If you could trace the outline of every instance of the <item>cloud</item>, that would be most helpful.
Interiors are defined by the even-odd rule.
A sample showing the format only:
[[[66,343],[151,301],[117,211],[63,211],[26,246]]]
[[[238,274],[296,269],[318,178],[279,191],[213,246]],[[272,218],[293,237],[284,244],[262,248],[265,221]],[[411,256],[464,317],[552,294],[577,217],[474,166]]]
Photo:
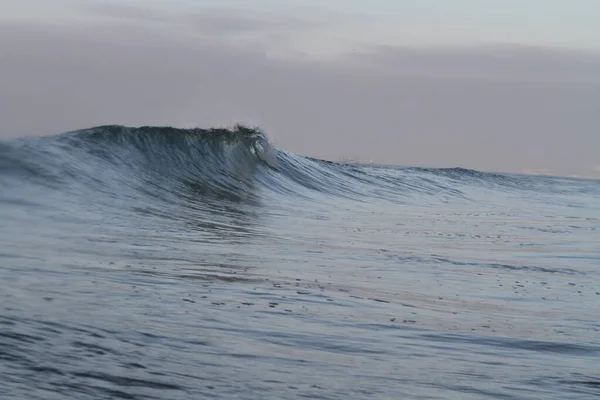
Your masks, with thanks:
[[[157,22],[168,22],[173,20],[173,15],[166,11],[161,12],[153,8],[137,6],[130,4],[108,3],[104,2],[102,3],[98,3],[86,4],[79,9],[83,12],[82,13],[97,17],[104,17],[127,20],[128,21],[135,21],[156,23]]]
[[[600,84],[600,52],[521,45],[486,45],[488,46],[436,47],[370,46],[365,50],[348,54],[345,59],[356,64],[393,74],[409,74],[434,77],[449,77],[474,79],[520,80],[533,81],[562,81],[585,82]]]
[[[129,4],[107,3],[96,3],[83,7],[82,11],[92,17],[105,17],[130,21],[161,22],[167,22],[180,26],[189,25],[205,35],[233,35],[280,30],[303,29],[320,26],[315,20],[298,18],[289,15],[272,13],[267,14],[249,10],[218,7],[203,7],[190,10],[179,11],[177,7],[160,10]]]
[[[249,33],[282,31],[287,32],[297,29],[307,29],[316,28],[321,25],[315,21],[280,15],[263,15],[250,12],[243,12],[239,10],[226,10],[218,8],[206,9],[191,16],[190,19],[194,25],[200,32],[212,35],[233,34],[233,35]]]
[[[80,7],[81,14],[89,19],[118,24],[121,28],[136,24],[163,30],[164,35],[192,38],[205,41],[209,40],[217,44],[258,47],[274,56],[302,56],[318,54],[322,56],[340,53],[351,47],[353,39],[339,37],[365,27],[372,21],[370,17],[360,16],[348,13],[342,14],[329,12],[323,9],[317,11],[309,7],[294,8],[290,7],[270,7],[269,11],[259,11],[248,8],[209,7],[191,6],[183,9],[176,5],[159,9],[128,4],[108,3],[94,3]]]
[[[498,48],[462,49],[378,49],[372,59],[369,55],[346,56],[325,61],[309,58],[300,59],[269,54],[269,43],[243,44],[194,35],[163,28],[161,24],[115,24],[55,27],[0,25],[0,106],[1,136],[41,135],[102,124],[206,126],[228,124],[241,121],[260,125],[276,138],[278,145],[301,154],[332,159],[351,154],[384,163],[446,167],[451,166],[518,172],[531,165],[543,166],[560,173],[573,174],[588,170],[596,162],[600,139],[598,132],[599,85],[566,78],[564,70],[594,68],[595,57],[557,49],[505,48],[517,60],[493,59]],[[560,67],[552,67],[544,80],[527,78],[551,59]],[[501,72],[506,79],[480,79],[480,75],[492,76]]]
[[[600,52],[524,45],[496,44],[472,46],[417,47],[382,45],[366,41],[349,47],[349,42],[334,52],[346,66],[367,69],[391,76],[409,75],[433,78],[480,79],[551,82],[560,81],[600,84]],[[357,29],[372,21],[367,18],[362,20],[352,15],[336,15],[316,13],[293,16],[280,12],[259,12],[248,9],[239,9],[219,7],[205,7],[179,11],[177,7],[161,10],[128,4],[106,3],[96,3],[83,9],[90,15],[151,23],[165,29],[164,34],[175,35],[185,32],[199,36],[201,40],[229,46],[251,46],[273,56],[291,57],[300,54],[311,55],[311,47],[318,47],[318,42],[327,42],[336,28],[342,29],[343,22],[351,23]]]

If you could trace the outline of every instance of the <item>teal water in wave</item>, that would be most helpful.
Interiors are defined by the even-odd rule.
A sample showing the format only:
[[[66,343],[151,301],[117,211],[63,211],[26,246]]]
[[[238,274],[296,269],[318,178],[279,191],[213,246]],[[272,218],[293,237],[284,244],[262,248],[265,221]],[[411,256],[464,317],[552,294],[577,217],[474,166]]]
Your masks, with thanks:
[[[497,174],[461,169],[430,169],[332,163],[303,157],[272,147],[260,131],[239,126],[232,130],[179,130],[174,128],[105,126],[60,135],[0,142],[0,398],[5,399],[366,399],[593,399],[600,395],[600,180]]]

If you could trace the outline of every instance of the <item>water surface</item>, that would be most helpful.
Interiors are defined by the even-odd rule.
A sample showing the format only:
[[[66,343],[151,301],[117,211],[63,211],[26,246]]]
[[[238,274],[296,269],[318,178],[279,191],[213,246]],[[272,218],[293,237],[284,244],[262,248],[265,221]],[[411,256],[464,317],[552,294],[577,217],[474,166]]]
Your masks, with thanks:
[[[171,128],[106,126],[54,136],[0,142],[0,396],[4,399],[187,399],[191,398],[322,399],[588,399],[600,397],[600,181],[552,177],[494,174],[462,169],[431,169],[333,163],[302,157],[271,147],[262,132],[240,127],[234,130],[179,130]]]

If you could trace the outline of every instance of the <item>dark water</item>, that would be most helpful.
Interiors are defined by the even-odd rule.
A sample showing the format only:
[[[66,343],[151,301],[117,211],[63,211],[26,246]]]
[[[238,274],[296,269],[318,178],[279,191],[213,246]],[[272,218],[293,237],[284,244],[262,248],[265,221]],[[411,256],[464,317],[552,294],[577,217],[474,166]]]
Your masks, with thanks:
[[[271,147],[263,135],[253,130],[211,131],[108,126],[50,137],[0,142],[0,398],[5,399],[367,399],[590,399],[600,397],[600,181],[484,173],[462,169],[430,169],[338,164],[300,157]]]

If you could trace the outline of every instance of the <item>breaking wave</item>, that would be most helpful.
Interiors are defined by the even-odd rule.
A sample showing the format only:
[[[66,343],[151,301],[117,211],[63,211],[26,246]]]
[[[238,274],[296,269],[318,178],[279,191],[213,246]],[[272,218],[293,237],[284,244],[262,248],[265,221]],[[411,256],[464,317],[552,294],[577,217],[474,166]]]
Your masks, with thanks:
[[[166,201],[178,198],[256,202],[261,196],[282,195],[313,200],[315,196],[342,197],[364,202],[374,198],[394,202],[431,201],[469,198],[469,190],[477,187],[503,191],[544,190],[555,193],[553,186],[565,187],[560,178],[520,176],[483,172],[460,168],[433,169],[338,163],[301,156],[273,147],[264,133],[258,129],[239,125],[233,128],[189,129],[144,126],[136,128],[114,125],[108,125],[39,138],[19,139],[0,143],[0,182],[6,185],[32,183],[62,190],[93,191],[110,195],[130,197],[148,196]]]

